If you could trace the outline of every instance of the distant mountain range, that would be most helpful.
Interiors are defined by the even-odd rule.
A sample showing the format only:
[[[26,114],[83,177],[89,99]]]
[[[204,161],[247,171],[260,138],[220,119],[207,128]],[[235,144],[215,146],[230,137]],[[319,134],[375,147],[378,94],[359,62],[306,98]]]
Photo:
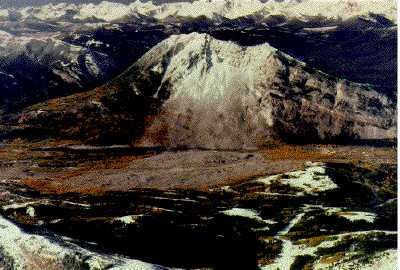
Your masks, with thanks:
[[[36,6],[40,6],[48,4],[71,3],[79,4],[86,3],[92,3],[96,4],[100,3],[105,0],[3,0],[0,4],[0,6],[4,8],[17,7]],[[142,0],[142,2],[147,2],[151,1],[155,4],[171,3],[176,2],[193,2],[193,0]],[[132,2],[132,0],[114,0],[111,2],[114,2],[128,4]]]
[[[159,20],[163,20],[172,17],[187,17],[194,18],[203,16],[213,19],[220,17],[234,19],[245,16],[262,16],[266,18],[272,16],[283,16],[289,18],[295,18],[303,20],[307,20],[311,17],[323,17],[327,19],[336,19],[345,20],[357,16],[366,16],[370,13],[382,15],[392,21],[396,21],[396,2],[379,0],[367,1],[354,0],[350,1],[336,0],[324,1],[304,0],[300,1],[296,0],[273,1],[245,0],[199,0],[191,2],[183,2],[156,4],[149,2],[142,2],[138,0],[126,4],[122,3],[103,1],[99,3],[85,3],[81,4],[67,3],[50,4],[39,6],[27,6],[20,8],[1,9],[0,14],[3,18],[8,18],[12,17],[18,20],[24,20],[28,18],[34,18],[46,21],[71,19],[83,21],[88,20],[97,20],[109,22],[123,19],[128,16],[148,16]]]

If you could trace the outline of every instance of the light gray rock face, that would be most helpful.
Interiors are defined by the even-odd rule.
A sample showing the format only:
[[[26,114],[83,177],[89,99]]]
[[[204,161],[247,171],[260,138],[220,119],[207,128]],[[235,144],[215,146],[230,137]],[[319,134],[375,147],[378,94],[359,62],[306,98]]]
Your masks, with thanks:
[[[158,115],[148,120],[144,135],[136,144],[145,146],[163,145],[179,147],[229,148],[234,149],[258,147],[264,143],[276,139],[290,140],[296,143],[324,140],[353,139],[384,139],[396,137],[395,103],[383,95],[378,93],[368,86],[354,83],[333,77],[308,67],[303,63],[275,49],[267,44],[249,47],[243,47],[231,42],[217,40],[205,34],[192,33],[188,35],[179,35],[173,36],[157,45],[116,80],[130,89],[136,96],[152,96],[162,101]]]

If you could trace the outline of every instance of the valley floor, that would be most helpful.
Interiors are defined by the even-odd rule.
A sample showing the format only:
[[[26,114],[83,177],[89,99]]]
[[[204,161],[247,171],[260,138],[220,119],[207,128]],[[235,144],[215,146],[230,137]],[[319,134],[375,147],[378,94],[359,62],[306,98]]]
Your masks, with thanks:
[[[193,150],[165,151],[158,149],[133,149],[128,146],[94,147],[81,145],[75,142],[49,142],[30,143],[15,141],[0,146],[0,235],[0,268],[11,269],[218,269],[395,269],[397,240],[397,176],[396,146],[278,145],[255,151],[227,151]]]

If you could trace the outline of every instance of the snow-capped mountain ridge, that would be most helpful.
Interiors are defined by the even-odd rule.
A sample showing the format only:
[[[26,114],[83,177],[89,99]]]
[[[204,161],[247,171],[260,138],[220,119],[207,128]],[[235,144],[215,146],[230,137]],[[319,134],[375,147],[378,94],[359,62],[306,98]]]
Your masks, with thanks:
[[[143,2],[137,0],[127,5],[126,4],[104,1],[98,4],[69,4],[65,3],[55,4],[49,4],[37,7],[26,7],[12,11],[20,14],[23,20],[31,16],[41,20],[55,20],[60,19],[68,14],[72,14],[73,18],[77,20],[97,19],[110,22],[116,20],[129,16],[139,15],[152,17],[159,20],[162,20],[172,16],[175,17],[194,18],[204,16],[212,19],[217,16],[221,16],[230,19],[234,19],[255,14],[261,15],[265,17],[276,15],[305,20],[309,17],[321,16],[330,19],[346,20],[352,17],[365,16],[370,13],[382,15],[394,22],[396,21],[396,1],[392,0],[388,1],[380,0],[364,1],[366,0],[332,0],[328,1],[312,0],[297,1],[293,0],[260,2],[259,0],[199,0],[191,2],[187,2],[169,3],[160,5],[156,5],[151,2]],[[0,17],[9,17],[9,11],[5,9],[0,9]]]
[[[16,36],[4,31],[0,31],[0,56],[7,56],[8,58],[17,57],[21,55],[29,55],[39,63],[48,65],[54,68],[54,73],[75,82],[79,84],[79,79],[82,75],[82,66],[85,66],[90,75],[96,78],[103,72],[107,72],[108,68],[107,66],[114,63],[102,63],[102,58],[106,58],[108,56],[98,52],[93,52],[86,48],[68,43],[65,42],[59,39],[55,36]],[[84,63],[80,63],[82,58],[84,59]]]

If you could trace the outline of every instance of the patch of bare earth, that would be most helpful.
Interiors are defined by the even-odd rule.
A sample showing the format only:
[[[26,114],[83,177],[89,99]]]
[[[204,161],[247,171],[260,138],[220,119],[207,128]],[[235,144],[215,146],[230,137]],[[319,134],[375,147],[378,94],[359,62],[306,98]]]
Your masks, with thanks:
[[[313,161],[351,163],[366,166],[374,166],[379,163],[396,163],[396,149],[391,147],[346,146],[326,145],[308,145],[302,146],[278,145],[255,151],[229,151],[195,150],[155,152],[138,154],[103,155],[99,158],[91,158],[97,153],[90,153],[85,156],[80,156],[72,160],[61,150],[49,152],[45,151],[31,151],[39,145],[26,146],[14,144],[5,146],[0,152],[0,158],[3,162],[17,160],[17,164],[10,164],[14,170],[14,178],[19,180],[19,183],[42,192],[59,194],[71,192],[84,193],[100,193],[108,191],[125,191],[132,188],[145,188],[168,189],[178,188],[200,190],[207,190],[215,187],[235,184],[259,177],[301,169],[306,161]],[[58,147],[53,141],[51,147]],[[5,169],[1,173],[7,174]],[[40,143],[40,147],[46,146]]]

